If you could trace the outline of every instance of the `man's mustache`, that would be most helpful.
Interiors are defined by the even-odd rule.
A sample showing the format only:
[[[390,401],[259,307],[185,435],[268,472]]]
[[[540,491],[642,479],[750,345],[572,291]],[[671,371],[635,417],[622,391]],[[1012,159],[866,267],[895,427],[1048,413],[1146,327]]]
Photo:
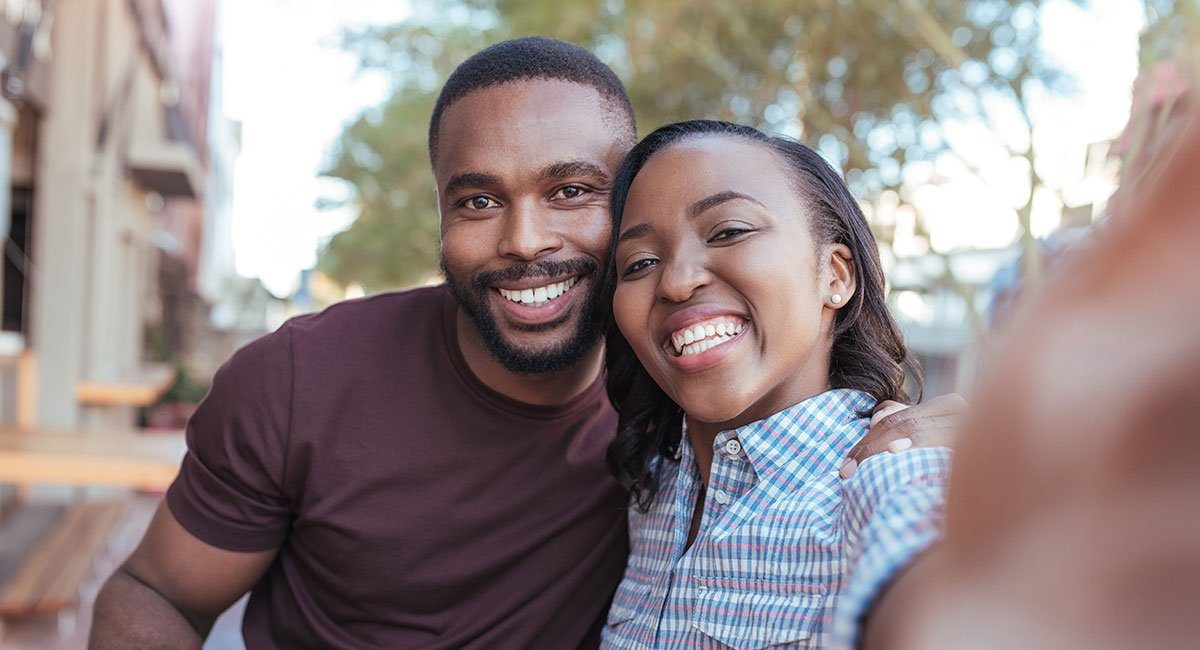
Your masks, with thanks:
[[[479,272],[471,281],[475,289],[484,290],[497,283],[518,281],[523,279],[543,277],[550,278],[568,276],[586,275],[594,273],[599,267],[597,262],[589,258],[579,258],[570,260],[545,260],[512,266],[500,270]]]

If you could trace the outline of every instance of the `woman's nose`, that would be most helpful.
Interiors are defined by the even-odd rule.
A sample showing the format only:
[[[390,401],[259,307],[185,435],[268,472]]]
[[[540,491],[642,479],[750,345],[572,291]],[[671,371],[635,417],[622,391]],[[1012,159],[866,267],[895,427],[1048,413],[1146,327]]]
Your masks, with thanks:
[[[671,263],[664,263],[660,276],[657,293],[659,299],[665,302],[685,302],[693,297],[696,291],[712,283],[712,277],[703,264],[696,261],[680,261]]]

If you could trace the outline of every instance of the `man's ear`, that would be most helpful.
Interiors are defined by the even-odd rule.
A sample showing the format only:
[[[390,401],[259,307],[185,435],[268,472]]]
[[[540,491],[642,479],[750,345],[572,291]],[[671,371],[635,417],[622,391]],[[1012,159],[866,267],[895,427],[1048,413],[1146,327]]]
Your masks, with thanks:
[[[827,307],[839,309],[849,303],[857,288],[854,258],[849,248],[843,244],[834,244],[825,248],[827,275],[823,288],[824,294],[823,299]]]

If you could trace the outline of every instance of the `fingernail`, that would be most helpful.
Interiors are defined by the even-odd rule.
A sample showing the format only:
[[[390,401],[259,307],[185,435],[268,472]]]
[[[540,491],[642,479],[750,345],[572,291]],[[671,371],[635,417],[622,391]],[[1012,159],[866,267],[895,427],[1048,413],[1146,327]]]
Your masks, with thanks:
[[[905,451],[913,446],[913,441],[909,438],[900,438],[889,443],[888,450],[893,453],[899,453]]]
[[[852,458],[845,461],[839,470],[839,474],[842,479],[848,478],[856,471],[858,463],[855,459]]]

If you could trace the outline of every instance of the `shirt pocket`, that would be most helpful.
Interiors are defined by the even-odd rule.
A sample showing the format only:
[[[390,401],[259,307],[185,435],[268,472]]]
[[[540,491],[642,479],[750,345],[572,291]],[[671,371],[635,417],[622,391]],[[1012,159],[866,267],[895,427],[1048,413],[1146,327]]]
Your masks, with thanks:
[[[700,632],[725,646],[738,650],[755,650],[778,647],[815,647],[816,637],[820,632],[825,614],[826,594],[822,592],[775,593],[711,587],[700,593],[691,623]]]

